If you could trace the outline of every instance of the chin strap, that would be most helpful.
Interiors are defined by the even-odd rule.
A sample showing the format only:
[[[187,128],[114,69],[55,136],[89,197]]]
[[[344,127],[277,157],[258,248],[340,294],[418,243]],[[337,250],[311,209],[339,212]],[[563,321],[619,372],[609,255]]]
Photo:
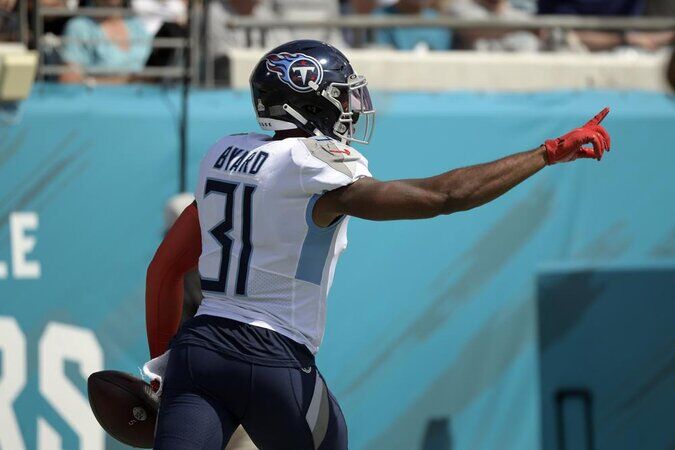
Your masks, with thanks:
[[[307,125],[309,122],[296,110],[286,103],[282,105],[283,110],[303,125]],[[326,136],[317,128],[313,128],[312,133],[316,136]]]
[[[289,105],[286,103],[282,105],[283,110],[285,111],[303,125],[306,125],[308,122],[301,114]]]

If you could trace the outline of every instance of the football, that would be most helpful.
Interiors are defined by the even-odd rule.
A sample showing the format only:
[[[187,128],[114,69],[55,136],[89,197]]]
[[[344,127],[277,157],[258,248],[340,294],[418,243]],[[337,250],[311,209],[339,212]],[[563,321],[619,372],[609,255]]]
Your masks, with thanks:
[[[119,441],[130,446],[138,448],[153,448],[155,426],[159,404],[159,400],[149,384],[139,378],[126,373],[110,370],[92,373],[88,379],[88,397],[91,408],[98,422],[106,432]]]

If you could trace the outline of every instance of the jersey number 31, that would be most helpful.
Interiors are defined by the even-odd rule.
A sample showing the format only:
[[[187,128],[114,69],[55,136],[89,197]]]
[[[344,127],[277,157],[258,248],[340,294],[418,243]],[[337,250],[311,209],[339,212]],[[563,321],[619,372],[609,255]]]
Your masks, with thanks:
[[[233,241],[229,234],[233,227],[233,217],[235,202],[235,194],[240,184],[220,180],[206,179],[204,198],[212,193],[226,196],[224,218],[220,223],[210,230],[210,233],[222,248],[219,274],[217,279],[209,279],[201,278],[201,286],[202,290],[222,293],[226,292],[230,258]],[[244,184],[242,209],[241,210],[241,238],[242,242],[239,260],[235,291],[237,295],[247,295],[246,289],[250,259],[252,251],[251,237],[252,198],[256,186]]]

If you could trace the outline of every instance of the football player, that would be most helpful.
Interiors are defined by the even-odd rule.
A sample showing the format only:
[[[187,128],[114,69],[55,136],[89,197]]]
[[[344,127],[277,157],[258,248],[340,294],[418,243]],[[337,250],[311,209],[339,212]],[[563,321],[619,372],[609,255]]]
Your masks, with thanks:
[[[250,77],[253,105],[261,129],[274,131],[274,135],[248,133],[225,136],[211,147],[201,162],[194,203],[185,210],[164,239],[148,269],[146,302],[147,330],[152,361],[146,365],[146,372],[161,382],[161,405],[155,437],[155,450],[222,449],[240,423],[261,450],[347,449],[347,431],[343,414],[313,360],[324,335],[326,302],[338,257],[347,245],[347,224],[350,216],[373,220],[422,219],[467,210],[490,202],[548,165],[584,158],[600,159],[610,147],[610,136],[600,123],[608,112],[607,108],[579,128],[530,150],[487,163],[456,169],[429,178],[383,181],[372,178],[366,158],[349,144],[367,144],[373,129],[374,110],[365,77],[356,73],[345,56],[338,49],[319,41],[303,40],[286,43],[265,54]],[[195,317],[181,326],[182,274],[198,265],[204,299]]]

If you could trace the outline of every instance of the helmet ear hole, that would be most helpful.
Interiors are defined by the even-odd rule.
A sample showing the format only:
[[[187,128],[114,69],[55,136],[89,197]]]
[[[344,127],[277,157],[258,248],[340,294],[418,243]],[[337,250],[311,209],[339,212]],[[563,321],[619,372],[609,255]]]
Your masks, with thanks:
[[[315,115],[319,114],[322,110],[322,108],[321,108],[316,105],[305,105],[303,109],[307,112],[311,114]]]

